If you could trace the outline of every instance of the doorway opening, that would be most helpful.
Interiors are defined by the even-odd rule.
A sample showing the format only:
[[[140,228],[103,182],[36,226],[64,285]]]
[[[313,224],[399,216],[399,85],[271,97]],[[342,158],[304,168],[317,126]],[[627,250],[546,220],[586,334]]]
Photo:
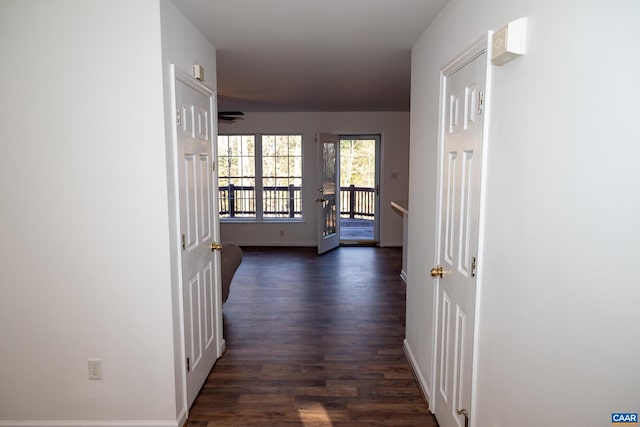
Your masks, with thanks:
[[[377,245],[379,241],[379,169],[380,135],[340,135],[340,232],[340,245]]]

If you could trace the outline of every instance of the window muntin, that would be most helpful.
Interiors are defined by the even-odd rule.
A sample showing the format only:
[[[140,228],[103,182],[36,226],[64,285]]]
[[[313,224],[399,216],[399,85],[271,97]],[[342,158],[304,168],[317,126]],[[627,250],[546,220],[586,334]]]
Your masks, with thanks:
[[[264,218],[302,218],[302,212],[302,140],[301,135],[264,135],[262,139],[262,164],[263,172],[262,184],[263,212]]]
[[[302,135],[219,135],[218,140],[219,211],[221,219],[302,219]]]

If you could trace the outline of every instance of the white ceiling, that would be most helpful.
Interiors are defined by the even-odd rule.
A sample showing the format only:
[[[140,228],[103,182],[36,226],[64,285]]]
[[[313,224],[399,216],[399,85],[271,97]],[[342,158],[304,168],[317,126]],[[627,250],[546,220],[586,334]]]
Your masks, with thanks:
[[[408,111],[410,99],[410,49],[448,0],[171,0],[176,6],[217,49],[218,101],[220,111]]]

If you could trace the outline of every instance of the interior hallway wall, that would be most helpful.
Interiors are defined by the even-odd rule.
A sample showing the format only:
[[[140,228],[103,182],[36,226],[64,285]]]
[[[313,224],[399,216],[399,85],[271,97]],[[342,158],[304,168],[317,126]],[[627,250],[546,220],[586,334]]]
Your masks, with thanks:
[[[488,30],[496,30],[517,17],[529,17],[527,54],[502,67],[493,67],[488,165],[484,256],[479,261],[479,276],[482,284],[477,365],[477,404],[472,414],[475,425],[492,427],[558,425],[602,426],[611,422],[611,412],[638,412],[640,399],[640,344],[638,337],[640,289],[634,268],[638,254],[640,203],[637,193],[640,131],[636,123],[640,58],[636,53],[640,32],[637,22],[640,6],[636,1],[618,1],[614,6],[606,1],[451,0],[413,48],[412,82],[409,274],[406,342],[418,360],[426,384],[432,388],[433,286],[427,269],[436,263],[435,247],[436,181],[440,69]]]
[[[0,424],[13,425],[28,421],[46,425],[84,425],[92,421],[104,425],[176,425],[166,172],[159,1],[155,0],[127,1],[21,1],[3,0],[0,6],[0,48],[3,63],[0,74],[2,88],[0,144],[0,260]],[[103,380],[88,380],[88,358],[102,358]]]
[[[171,257],[173,316],[173,341],[176,411],[176,419],[183,419],[187,414],[185,383],[184,348],[182,338],[183,326],[180,302],[182,294],[179,275],[182,255],[179,240],[178,194],[175,188],[178,173],[175,169],[177,153],[173,127],[175,116],[170,69],[171,65],[190,75],[194,64],[200,64],[204,69],[204,85],[215,91],[217,86],[216,59],[216,49],[204,37],[176,8],[169,0],[160,0],[162,47],[162,63],[164,94],[164,108],[167,161],[167,182],[169,205],[169,220]],[[214,117],[214,127],[216,122]]]

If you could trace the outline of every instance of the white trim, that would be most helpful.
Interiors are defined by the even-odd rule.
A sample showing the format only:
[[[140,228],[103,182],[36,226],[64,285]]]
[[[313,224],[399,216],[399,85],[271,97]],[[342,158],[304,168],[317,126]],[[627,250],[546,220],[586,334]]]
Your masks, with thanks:
[[[285,241],[287,242],[279,241],[260,242],[252,241],[242,241],[234,240],[234,244],[241,247],[317,247],[317,241],[311,242],[293,242]]]
[[[218,351],[219,355],[218,358],[222,357],[222,356],[226,351],[226,340],[222,339],[220,343],[219,344]]]
[[[444,78],[451,76],[454,72],[459,70],[478,57],[487,51],[487,36],[485,35],[475,42],[444,67],[441,70],[441,76],[446,77]]]
[[[382,157],[383,147],[383,133],[372,133],[366,132],[364,133],[338,133],[339,140],[352,138],[358,140],[374,140],[375,165],[374,168],[374,212],[374,235],[372,240],[366,241],[366,243],[375,243],[380,244],[381,240],[381,234],[383,219],[383,214],[382,203],[384,191],[383,180],[383,161]],[[358,239],[350,240],[341,240],[341,242],[358,242]],[[339,145],[338,150],[339,154],[338,161],[341,162],[341,150]],[[375,191],[376,187],[378,191],[376,195]]]
[[[270,241],[266,242],[246,241],[242,241],[234,240],[234,244],[238,246],[245,247],[317,247],[317,242],[313,242],[293,241],[294,242],[286,241]],[[403,246],[401,242],[390,242],[389,244],[385,244],[379,243],[377,247],[382,248],[402,248]],[[376,245],[371,245],[371,247],[376,247]],[[350,246],[347,243],[346,247]]]
[[[173,236],[171,240],[175,255],[172,263],[175,267],[175,274],[174,279],[177,283],[172,283],[172,288],[177,287],[178,322],[179,346],[180,360],[174,362],[174,364],[183,364],[186,357],[185,352],[184,317],[184,311],[181,252],[179,190],[178,161],[177,136],[178,131],[175,114],[177,101],[176,92],[177,73],[180,72],[172,63],[170,66],[170,97],[171,113],[170,117],[171,123],[171,144],[167,151],[169,157],[168,161],[171,165],[172,175],[168,181],[168,187],[173,186],[172,191],[169,191],[170,226]],[[177,369],[180,373],[180,378],[176,378],[176,385],[179,381],[182,385],[182,407],[179,414],[188,415],[187,401],[186,374],[183,369]],[[171,197],[172,192],[174,196]]]
[[[417,361],[413,354],[413,353],[407,340],[405,338],[403,341],[403,349],[406,357],[409,362],[411,368],[420,388],[426,399],[429,407],[430,412],[434,413],[433,412],[431,404],[432,398],[431,400],[430,388],[420,369]]]
[[[184,326],[184,311],[181,250],[180,243],[180,211],[179,198],[178,155],[177,147],[178,143],[178,130],[175,118],[172,114],[172,144],[169,153],[173,171],[172,181],[175,198],[169,202],[176,222],[173,226],[173,242],[175,246],[177,259],[174,260],[177,269],[178,303],[179,309],[180,359],[177,363],[184,364],[186,360]],[[171,101],[171,108],[174,113],[177,108],[177,82],[180,82],[209,98],[211,113],[210,121],[212,153],[214,157],[213,161],[216,162],[217,144],[213,143],[217,140],[217,108],[216,95],[214,91],[193,77],[171,63],[170,67]],[[223,335],[221,285],[219,280],[215,301],[215,308],[217,329],[215,334],[217,354],[217,359],[221,358],[225,345]],[[186,419],[188,415],[188,398],[186,372],[186,366],[180,369],[183,392],[182,400],[183,404],[179,417]],[[220,271],[219,255],[214,260],[215,268]],[[219,239],[219,230],[214,230],[213,239]],[[217,178],[217,167],[215,173],[213,179]],[[218,200],[214,192],[214,203]]]
[[[186,407],[183,407],[177,417],[177,425],[180,427],[184,426],[187,420],[187,416],[188,416]]]
[[[116,421],[81,421],[76,420],[72,421],[0,421],[0,427],[85,427],[180,427],[181,425],[175,420],[156,420]]]
[[[304,163],[305,148],[304,147],[304,132],[263,133],[259,132],[239,132],[237,133],[227,133],[217,135],[219,136],[242,136],[253,137],[255,146],[253,158],[254,162],[254,174],[253,174],[255,198],[255,216],[251,217],[227,217],[219,218],[220,223],[233,223],[238,222],[243,223],[307,223],[307,218],[304,207],[304,192],[305,188]],[[273,217],[265,216],[264,207],[264,196],[263,194],[265,177],[263,171],[265,158],[270,156],[263,156],[263,143],[264,137],[274,137],[277,136],[299,136],[301,141],[301,153],[300,157],[301,161],[301,199],[301,216],[293,218],[287,217]],[[216,181],[214,188],[219,188],[218,181]],[[298,157],[296,156],[287,156],[290,157]],[[217,150],[217,144],[215,144]]]
[[[377,246],[381,248],[388,247],[393,247],[400,248],[404,247],[403,243],[401,242],[389,241],[391,242],[379,242],[379,244]]]
[[[189,73],[185,72],[179,68],[174,65],[176,64],[170,64],[171,70],[174,81],[178,80],[183,83],[200,93],[210,98],[215,96],[214,91],[201,82],[192,77]],[[215,110],[211,112],[216,112]],[[174,105],[175,108],[175,102]],[[216,116],[217,119],[217,113]]]
[[[491,65],[492,47],[492,39],[493,31],[488,31],[486,35],[485,44],[486,59],[485,70],[485,80],[483,136],[483,148],[480,194],[480,202],[478,224],[478,261],[476,279],[476,290],[474,328],[472,358],[471,411],[469,420],[472,426],[477,424],[477,407],[478,375],[479,331],[479,327],[481,323],[481,299],[483,279],[483,268],[484,254],[486,202],[488,166],[488,154],[490,147],[490,123],[492,83],[492,69]]]
[[[481,294],[483,251],[484,244],[485,190],[487,170],[487,151],[489,132],[489,111],[487,107],[490,91],[490,49],[491,31],[487,33],[462,52],[441,69],[440,78],[438,147],[437,148],[437,203],[435,251],[435,260],[434,265],[440,265],[440,253],[442,210],[443,196],[442,191],[443,185],[442,178],[444,156],[445,128],[446,83],[448,77],[481,55],[485,53],[485,108],[483,112],[483,129],[480,198],[478,225],[478,272],[476,276],[475,312],[474,321],[472,359],[470,424],[475,425],[476,413],[478,341],[479,319]],[[433,290],[433,324],[432,345],[433,351],[432,356],[431,377],[434,379],[431,392],[435,400],[429,404],[434,413],[437,405],[436,383],[438,342],[438,300],[440,281],[436,280]]]
[[[443,70],[440,73],[439,96],[438,139],[437,143],[436,168],[437,185],[436,192],[436,220],[434,225],[435,245],[434,257],[432,265],[437,266],[440,262],[442,207],[444,146],[445,134],[445,104],[443,104],[446,94],[445,86],[446,80]],[[432,388],[429,394],[434,397],[430,402],[431,411],[434,412],[437,403],[435,399],[436,393],[437,364],[438,322],[439,309],[438,300],[440,281],[435,279],[432,289],[432,322],[431,346],[432,350],[431,359],[431,368]]]
[[[376,165],[375,168],[375,184],[379,190],[377,197],[377,203],[375,207],[377,214],[374,218],[376,223],[374,226],[374,240],[380,244],[382,243],[382,235],[383,225],[385,221],[383,205],[383,200],[386,200],[385,195],[386,192],[384,182],[384,168],[383,170],[384,162],[383,156],[385,141],[385,137],[383,132],[376,134],[377,138],[375,160]]]

